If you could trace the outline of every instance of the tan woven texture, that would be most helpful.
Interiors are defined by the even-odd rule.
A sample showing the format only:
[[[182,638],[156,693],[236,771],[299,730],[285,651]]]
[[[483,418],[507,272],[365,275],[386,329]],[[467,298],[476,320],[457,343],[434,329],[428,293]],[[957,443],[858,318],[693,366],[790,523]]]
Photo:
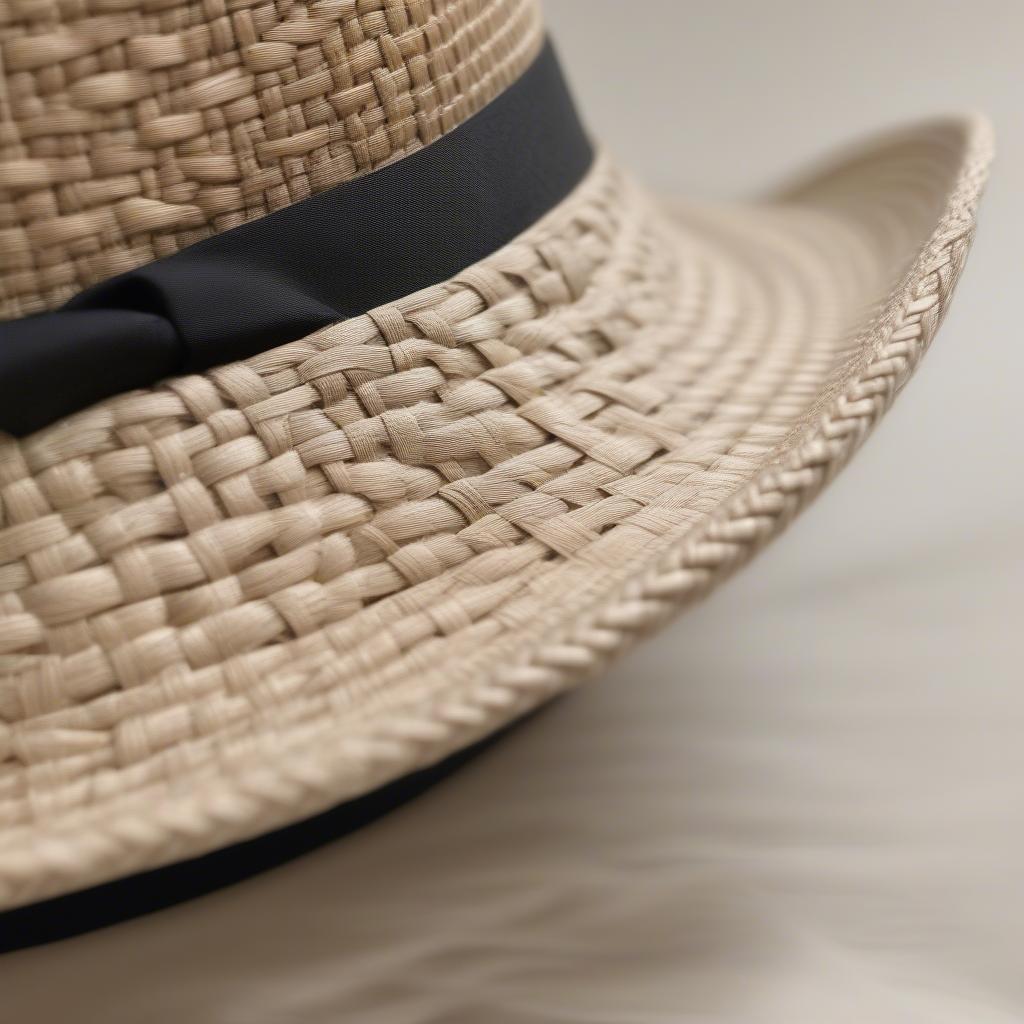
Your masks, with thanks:
[[[0,319],[21,316],[58,305],[84,286],[165,256],[208,235],[270,212],[406,155],[457,126],[518,77],[539,51],[543,30],[536,0],[201,0],[60,0],[8,0],[0,6],[0,48],[6,79],[0,90]]]
[[[252,359],[108,401],[24,440],[0,443],[0,840],[0,905],[14,905],[211,849],[302,817],[432,761],[478,738],[583,677],[641,633],[724,577],[781,529],[853,453],[913,370],[942,317],[967,250],[991,147],[985,125],[945,121],[883,139],[761,205],[658,206],[604,156],[570,198],[518,240],[453,280]]]

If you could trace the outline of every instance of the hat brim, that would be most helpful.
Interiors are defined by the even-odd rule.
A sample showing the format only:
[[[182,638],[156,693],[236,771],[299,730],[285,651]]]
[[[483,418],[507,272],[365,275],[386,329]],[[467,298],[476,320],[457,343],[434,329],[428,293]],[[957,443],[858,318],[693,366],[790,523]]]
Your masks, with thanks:
[[[726,577],[783,529],[851,457],[916,367],[944,313],[967,251],[992,149],[988,127],[976,119],[929,124],[872,142],[763,203],[695,206],[654,202],[602,157],[571,198],[508,247],[448,283],[236,365],[116,398],[0,450],[5,485],[36,512],[5,532],[0,652],[0,908],[14,907],[205,853],[314,815],[465,748],[575,683]]]

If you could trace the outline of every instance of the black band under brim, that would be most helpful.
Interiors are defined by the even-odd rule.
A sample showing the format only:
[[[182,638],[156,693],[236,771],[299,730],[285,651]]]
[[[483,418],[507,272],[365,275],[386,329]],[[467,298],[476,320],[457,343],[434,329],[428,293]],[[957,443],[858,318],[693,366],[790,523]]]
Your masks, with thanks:
[[[0,913],[0,953],[11,952],[71,937],[145,915],[237,883],[287,863],[370,824],[432,788],[516,728],[521,719],[430,766],[404,776],[373,791],[294,824],[206,854]]]

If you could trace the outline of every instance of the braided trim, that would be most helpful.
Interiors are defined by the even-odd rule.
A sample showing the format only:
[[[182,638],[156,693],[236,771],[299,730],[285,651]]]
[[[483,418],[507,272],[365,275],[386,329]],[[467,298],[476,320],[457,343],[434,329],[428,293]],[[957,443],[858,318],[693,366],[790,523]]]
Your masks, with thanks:
[[[894,318],[889,333],[875,355],[796,448],[788,453],[780,464],[766,468],[704,525],[696,527],[683,544],[673,548],[656,568],[624,585],[617,597],[533,651],[523,664],[499,673],[499,679],[507,686],[530,688],[544,678],[544,685],[557,691],[583,679],[578,673],[596,671],[742,567],[797,517],[852,458],[909,380],[935,335],[973,239],[974,221],[964,221],[941,234],[939,250],[927,261],[927,269],[911,288],[910,296]]]

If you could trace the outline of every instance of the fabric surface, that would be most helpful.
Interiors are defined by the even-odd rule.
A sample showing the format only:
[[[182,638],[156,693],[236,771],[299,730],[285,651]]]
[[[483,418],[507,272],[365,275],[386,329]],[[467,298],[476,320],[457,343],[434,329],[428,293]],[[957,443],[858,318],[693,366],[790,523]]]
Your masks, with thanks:
[[[831,545],[861,490],[876,490],[881,470],[868,456],[753,568],[597,683],[561,701],[433,791],[364,831],[258,879],[113,929],[0,958],[4,1009],[13,1019],[62,1020],[73,1005],[78,1021],[270,1024],[358,1019],[372,1024],[593,1022],[790,1024],[794,1021],[1005,1024],[1021,1020],[1020,922],[1014,893],[1024,849],[1019,783],[1024,702],[1006,661],[1021,584],[1005,557],[1013,536],[999,530],[987,541],[944,545],[925,540],[902,559],[883,543],[869,559]],[[915,410],[910,396],[880,437],[910,443]],[[905,493],[894,486],[879,513],[897,530],[910,526],[898,511]],[[989,596],[967,611],[949,580]]]

